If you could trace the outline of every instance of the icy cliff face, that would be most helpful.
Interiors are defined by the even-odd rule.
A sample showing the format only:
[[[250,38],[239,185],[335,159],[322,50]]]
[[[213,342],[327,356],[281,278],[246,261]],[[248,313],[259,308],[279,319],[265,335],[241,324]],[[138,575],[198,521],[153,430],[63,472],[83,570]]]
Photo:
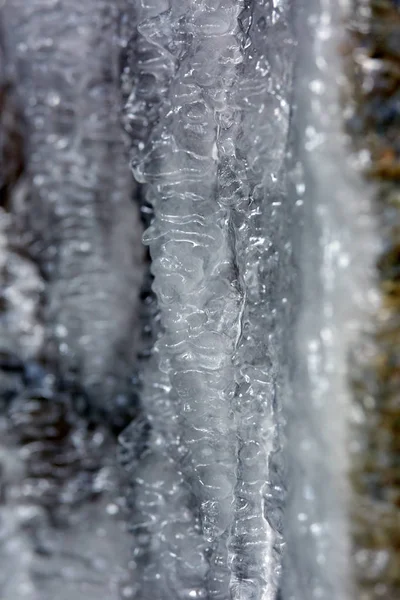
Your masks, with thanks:
[[[278,586],[282,548],[282,509],[284,497],[284,480],[279,454],[282,441],[282,404],[287,385],[287,327],[290,310],[287,296],[293,283],[291,264],[291,234],[293,206],[287,194],[286,165],[294,45],[288,1],[241,5],[236,2],[143,3],[135,8],[136,31],[124,80],[134,84],[126,109],[126,122],[132,134],[133,169],[137,181],[146,185],[147,200],[154,206],[155,218],[145,235],[151,254],[154,283],[161,314],[162,330],[145,384],[143,405],[151,431],[134,476],[136,538],[139,542],[136,598],[273,598]],[[126,447],[137,432],[134,425],[122,440]]]
[[[127,159],[120,121],[119,64],[120,49],[118,24],[123,2],[71,2],[36,0],[30,3],[9,0],[2,9],[7,28],[7,48],[17,81],[20,101],[27,128],[27,168],[32,183],[25,211],[26,229],[30,234],[30,251],[48,282],[44,317],[47,327],[47,340],[44,352],[48,363],[66,377],[75,373],[95,406],[102,411],[108,410],[117,397],[121,403],[128,390],[128,380],[134,357],[136,308],[141,276],[141,256],[138,216],[132,201],[132,178],[126,167]]]

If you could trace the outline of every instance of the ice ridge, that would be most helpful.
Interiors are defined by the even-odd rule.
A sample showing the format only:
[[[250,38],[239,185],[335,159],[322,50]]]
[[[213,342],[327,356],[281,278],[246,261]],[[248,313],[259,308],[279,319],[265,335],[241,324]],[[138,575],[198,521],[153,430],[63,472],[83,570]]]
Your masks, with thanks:
[[[137,539],[142,540],[146,566],[137,570],[137,598],[274,599],[278,587],[283,542],[281,516],[285,493],[280,451],[283,425],[282,404],[288,385],[287,362],[284,358],[286,324],[291,320],[288,293],[293,278],[284,273],[292,261],[291,228],[293,210],[285,178],[292,73],[295,54],[294,38],[290,26],[291,5],[287,1],[250,3],[193,1],[185,3],[164,1],[134,5],[136,55],[132,52],[123,80],[134,84],[126,106],[126,122],[132,137],[132,162],[135,179],[145,186],[147,199],[154,208],[154,221],[145,234],[150,251],[162,326],[142,399],[152,439],[133,474]],[[135,436],[126,431],[125,444]]]

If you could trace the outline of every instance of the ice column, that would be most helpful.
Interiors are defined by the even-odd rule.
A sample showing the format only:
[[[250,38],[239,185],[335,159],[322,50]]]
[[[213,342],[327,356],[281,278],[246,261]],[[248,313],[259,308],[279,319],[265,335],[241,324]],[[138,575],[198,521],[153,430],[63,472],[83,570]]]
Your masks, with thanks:
[[[126,121],[132,136],[133,167],[136,180],[146,185],[147,197],[154,207],[155,220],[144,236],[150,248],[163,330],[158,342],[142,402],[153,439],[133,473],[136,501],[144,517],[134,526],[145,546],[140,552],[147,557],[142,592],[138,583],[137,597],[152,588],[157,598],[273,598],[276,592],[282,548],[281,513],[284,493],[279,456],[282,424],[281,408],[288,381],[284,349],[289,312],[288,292],[293,282],[290,233],[293,208],[287,194],[285,171],[294,47],[289,2],[251,2],[247,7],[236,2],[164,2],[140,4],[136,11],[136,72],[133,57],[124,79],[134,85],[127,104]],[[186,497],[177,523],[179,493]]]

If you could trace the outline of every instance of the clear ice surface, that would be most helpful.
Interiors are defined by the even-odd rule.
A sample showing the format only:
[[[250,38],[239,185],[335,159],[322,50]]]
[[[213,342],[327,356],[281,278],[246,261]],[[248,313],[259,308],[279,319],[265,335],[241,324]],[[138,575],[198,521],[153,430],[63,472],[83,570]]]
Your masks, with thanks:
[[[13,377],[20,364],[8,365],[11,379],[0,383],[18,389],[12,400],[1,407],[0,563],[0,597],[5,600],[135,599],[140,600],[343,600],[349,599],[346,516],[346,351],[361,312],[366,311],[374,244],[368,198],[346,152],[341,130],[336,49],[340,6],[332,0],[114,0],[3,0],[0,6],[6,41],[0,77],[14,79],[25,126],[27,171],[13,194],[12,209],[0,207],[0,272],[9,320],[0,320],[1,348],[27,361],[20,379]],[[112,413],[114,404],[130,398],[130,375],[139,328],[137,302],[142,273],[138,216],[130,197],[135,193],[128,153],[135,178],[154,214],[144,239],[150,250],[155,299],[143,291],[145,331],[153,350],[144,349],[140,364],[141,412],[120,435],[118,459],[126,471],[123,478],[115,456],[115,440],[108,427],[92,418],[96,411]],[[91,398],[89,414],[78,414],[76,406],[83,391]],[[59,389],[57,376],[76,383],[76,389]],[[50,368],[49,373],[34,362],[40,356]],[[22,222],[25,235],[14,242]],[[8,123],[0,121],[2,137]],[[17,251],[22,242],[29,252]]]
[[[151,364],[145,374],[142,404],[150,426],[149,441],[132,473],[135,532],[137,545],[136,598],[274,599],[281,571],[283,506],[285,493],[284,467],[280,453],[283,437],[283,398],[289,389],[288,330],[292,309],[289,299],[294,282],[292,260],[292,230],[295,207],[288,192],[287,171],[292,78],[295,48],[291,24],[291,7],[288,1],[239,3],[235,1],[164,1],[132,4],[135,26],[122,83],[129,89],[124,121],[131,136],[133,172],[138,182],[145,185],[147,201],[153,205],[155,217],[144,238],[150,249],[155,290],[160,310],[161,328]],[[121,438],[127,455],[138,434],[138,424],[133,423]]]

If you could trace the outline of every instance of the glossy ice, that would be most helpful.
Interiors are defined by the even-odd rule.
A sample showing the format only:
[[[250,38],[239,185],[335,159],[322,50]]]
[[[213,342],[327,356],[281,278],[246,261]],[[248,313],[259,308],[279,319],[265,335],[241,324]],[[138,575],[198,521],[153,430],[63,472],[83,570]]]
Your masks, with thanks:
[[[236,2],[162,2],[134,3],[135,32],[123,83],[133,85],[126,107],[126,124],[132,138],[132,165],[137,181],[145,184],[148,201],[154,206],[155,218],[144,237],[150,247],[154,285],[160,309],[162,328],[143,395],[143,408],[151,426],[150,442],[133,474],[136,538],[139,542],[136,598],[274,598],[278,584],[282,550],[282,512],[284,496],[284,477],[279,456],[283,432],[282,404],[288,384],[287,333],[291,310],[289,300],[293,282],[291,230],[294,206],[287,192],[286,165],[294,51],[289,2],[251,2],[247,7]],[[138,434],[134,424],[123,439],[126,446]]]

